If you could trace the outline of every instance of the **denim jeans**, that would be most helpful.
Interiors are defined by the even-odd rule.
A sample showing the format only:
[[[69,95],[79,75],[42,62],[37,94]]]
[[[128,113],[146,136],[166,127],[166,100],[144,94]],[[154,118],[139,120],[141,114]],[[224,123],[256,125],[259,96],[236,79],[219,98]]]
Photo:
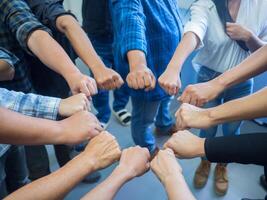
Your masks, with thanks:
[[[151,153],[155,150],[155,139],[153,133],[152,126],[155,121],[155,126],[158,126],[161,130],[166,130],[170,129],[174,122],[170,114],[169,109],[171,97],[165,97],[164,99],[157,101],[147,101],[139,97],[131,97],[132,103],[132,118],[131,129],[132,137],[136,145],[143,147],[147,147]]]
[[[0,199],[2,199],[9,193],[11,193],[27,184],[28,182],[28,174],[26,164],[24,148],[23,146],[11,146],[11,147],[4,155],[0,157],[0,188]]]
[[[89,36],[92,43],[98,55],[99,55],[106,66],[115,69],[113,57],[112,42],[113,44],[113,36]],[[98,112],[97,117],[100,122],[102,122],[107,123],[109,120],[111,115],[111,111],[109,103],[109,91],[105,90],[99,90],[98,94],[94,96],[93,97],[93,104],[96,109]],[[119,89],[114,90],[114,94],[113,109],[114,111],[118,111],[125,108],[129,100],[129,89],[127,85],[128,84],[123,84],[123,86]]]
[[[232,100],[240,98],[251,94],[252,93],[253,83],[253,78],[242,83],[236,85],[228,89],[227,89],[215,99],[209,102],[205,105],[205,108],[209,108],[214,107]],[[224,123],[222,126],[223,135],[226,136],[235,135],[239,135],[240,133],[240,129],[242,122],[243,121],[235,121],[237,122]],[[213,79],[221,74],[221,73],[216,72],[206,67],[201,67],[201,68],[198,74],[198,82],[206,82]],[[200,137],[204,138],[208,138],[215,137],[217,132],[218,126],[215,126],[210,128],[203,130],[200,131]]]

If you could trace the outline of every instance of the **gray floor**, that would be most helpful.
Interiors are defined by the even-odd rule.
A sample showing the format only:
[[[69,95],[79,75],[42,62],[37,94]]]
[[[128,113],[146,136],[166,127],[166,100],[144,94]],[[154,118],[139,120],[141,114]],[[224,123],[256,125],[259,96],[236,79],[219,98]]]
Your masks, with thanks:
[[[232,200],[241,199],[242,197],[257,198],[262,198],[266,193],[259,185],[259,177],[263,172],[263,168],[255,165],[249,165],[229,164],[228,168],[229,170],[229,178],[230,184],[228,193],[223,197],[216,196],[213,189],[213,170],[205,188],[201,190],[194,189],[192,182],[194,172],[199,162],[199,159],[192,159],[190,160],[183,160],[179,161],[182,165],[185,178],[190,188],[197,199],[204,200],[216,199],[227,200]],[[149,200],[147,199],[160,200],[167,199],[164,189],[160,183],[150,170],[148,173],[141,177],[134,179],[123,186],[115,198],[115,200]],[[122,148],[126,148],[130,146],[134,145],[130,133],[129,127],[122,127],[112,115],[108,129],[117,139]],[[81,183],[68,194],[65,200],[74,200],[79,199],[98,184],[85,184]],[[242,133],[256,132],[266,132],[267,129],[256,125],[252,122],[245,122],[242,127]],[[51,163],[51,168],[55,171],[58,167],[55,158],[53,150],[50,145],[48,146]],[[106,169],[101,171],[102,177],[99,182],[103,181],[111,172],[115,165],[113,165]],[[179,106],[178,103],[174,100],[171,107],[171,111],[175,112]],[[167,137],[161,137],[156,139],[160,146],[166,141]],[[87,73],[89,71],[78,61],[81,70]],[[191,130],[197,134],[198,130]],[[128,109],[131,110],[130,104],[128,104]],[[177,189],[179,189],[179,185],[177,185]]]

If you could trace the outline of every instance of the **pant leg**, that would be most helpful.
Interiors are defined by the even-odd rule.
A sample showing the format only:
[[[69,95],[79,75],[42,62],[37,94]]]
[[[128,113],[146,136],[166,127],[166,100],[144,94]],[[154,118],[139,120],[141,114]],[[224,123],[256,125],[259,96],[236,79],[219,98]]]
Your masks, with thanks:
[[[96,116],[100,122],[108,123],[107,122],[109,121],[111,114],[111,110],[109,104],[109,92],[105,90],[99,90],[98,94],[97,94],[92,97],[93,103],[94,106],[97,111],[98,112]]]
[[[130,93],[129,89],[130,90],[127,84],[125,82],[121,87],[121,88],[114,90],[113,94],[114,96],[113,106],[113,110],[116,112],[125,108],[129,100]]]
[[[168,132],[170,128],[171,128],[174,123],[174,121],[170,113],[170,104],[173,97],[165,97],[162,101],[161,99],[160,105],[157,112],[155,126],[164,132]]]
[[[8,193],[11,193],[27,184],[29,182],[28,177],[28,173],[26,163],[26,159],[25,155],[24,146],[11,146],[8,153],[6,160],[6,164],[5,168],[6,172],[6,184]]]
[[[251,79],[249,80],[234,86],[226,90],[223,94],[223,102],[225,103],[229,101],[247,96],[251,94],[252,92],[253,84],[253,80]],[[240,128],[242,124],[242,121],[235,121],[237,122],[232,122],[223,124],[222,127],[224,136],[236,135],[240,135]]]
[[[70,154],[70,150],[69,146],[65,145],[54,145],[55,153],[59,166],[61,167],[63,166],[71,160]]]
[[[141,98],[131,97],[132,103],[132,118],[131,129],[132,137],[136,145],[140,145],[142,147],[147,147],[151,153],[152,152],[153,152],[155,148],[155,140],[151,126],[153,125],[155,116],[157,112],[158,108],[160,104],[160,101],[152,101],[154,102],[146,101]]]
[[[29,172],[29,177],[31,181],[38,179],[47,175],[50,174],[49,160],[48,157],[47,151],[44,145],[40,145],[36,146],[25,146],[25,149],[27,164]]]

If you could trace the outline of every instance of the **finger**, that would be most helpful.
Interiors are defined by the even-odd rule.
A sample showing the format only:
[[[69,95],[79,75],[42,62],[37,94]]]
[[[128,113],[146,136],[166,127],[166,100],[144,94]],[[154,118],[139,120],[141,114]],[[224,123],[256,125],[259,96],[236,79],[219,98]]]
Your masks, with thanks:
[[[132,88],[136,90],[138,89],[138,85],[136,77],[135,76],[132,80]]]
[[[147,88],[151,87],[152,82],[151,77],[148,73],[145,77],[144,75],[145,88]]]
[[[192,96],[190,100],[190,104],[196,106],[197,102],[197,98],[194,96]]]
[[[138,86],[138,89],[142,89],[145,88],[145,83],[144,78],[145,80],[145,75],[143,75],[139,77],[136,77],[137,82]]]
[[[183,103],[187,103],[190,104],[191,98],[191,94],[190,96],[189,94],[185,96],[183,102]]]
[[[151,84],[150,87],[147,88],[146,91],[149,91],[154,89],[156,85],[156,80],[153,74],[152,73],[151,71],[150,76],[151,80]]]
[[[86,95],[88,97],[92,96],[91,95],[90,91],[87,86],[85,81],[83,81],[82,80],[81,85],[80,91]]]
[[[88,99],[87,97],[85,100],[85,101],[87,109],[87,111],[91,111],[91,104],[89,100]]]

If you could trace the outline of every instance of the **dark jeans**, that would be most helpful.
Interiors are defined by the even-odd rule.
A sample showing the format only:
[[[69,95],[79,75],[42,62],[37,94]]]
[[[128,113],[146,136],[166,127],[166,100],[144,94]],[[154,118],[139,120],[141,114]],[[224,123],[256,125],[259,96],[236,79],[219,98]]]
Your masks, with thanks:
[[[0,176],[1,174],[0,181],[1,179],[0,186],[0,199],[2,199],[8,194],[13,192],[21,187],[22,187],[28,183],[28,174],[26,164],[24,148],[23,146],[11,146],[11,147],[0,159]]]

